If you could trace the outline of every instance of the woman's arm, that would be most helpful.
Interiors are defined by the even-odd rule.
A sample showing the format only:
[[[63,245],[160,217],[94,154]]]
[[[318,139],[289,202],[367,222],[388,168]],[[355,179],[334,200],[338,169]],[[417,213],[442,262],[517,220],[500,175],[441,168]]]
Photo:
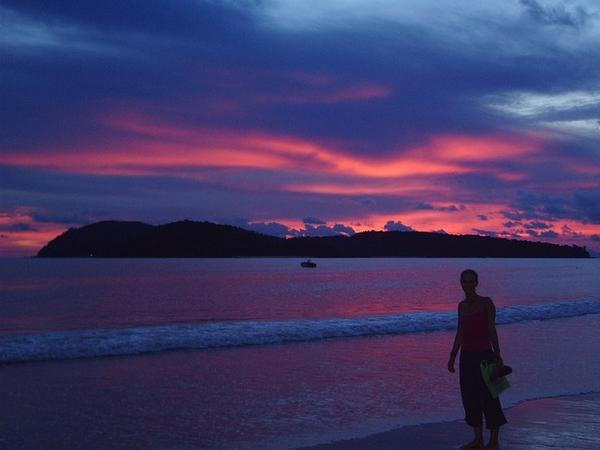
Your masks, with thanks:
[[[489,334],[490,338],[493,348],[494,354],[501,364],[502,362],[500,348],[499,343],[498,336],[495,323],[496,313],[495,305],[491,299],[488,299],[489,329]]]
[[[459,303],[458,310],[458,319],[457,330],[454,341],[450,356],[448,363],[448,370],[453,373],[455,372],[454,366],[457,353],[460,348],[462,344],[463,338],[461,322],[462,322],[461,317],[461,306]]]

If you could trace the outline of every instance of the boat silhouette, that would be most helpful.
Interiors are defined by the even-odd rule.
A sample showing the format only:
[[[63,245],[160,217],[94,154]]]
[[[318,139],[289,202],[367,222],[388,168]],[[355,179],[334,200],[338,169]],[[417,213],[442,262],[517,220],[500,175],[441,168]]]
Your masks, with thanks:
[[[309,259],[308,260],[301,262],[301,266],[305,268],[316,268],[317,264]]]

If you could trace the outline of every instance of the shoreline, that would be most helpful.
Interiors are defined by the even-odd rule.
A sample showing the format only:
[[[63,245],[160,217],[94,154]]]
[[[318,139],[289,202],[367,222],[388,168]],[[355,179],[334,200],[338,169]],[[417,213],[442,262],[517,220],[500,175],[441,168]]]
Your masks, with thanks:
[[[600,392],[543,398],[524,401],[504,410],[509,423],[501,429],[500,445],[503,450],[512,449],[516,450],[554,448],[592,450],[600,448]],[[306,447],[297,448],[294,450],[359,450],[366,449],[389,450],[430,450],[459,449],[461,445],[471,440],[472,436],[470,429],[461,418],[455,421],[405,426],[388,431],[353,439],[334,441]],[[484,429],[484,438],[490,433]]]

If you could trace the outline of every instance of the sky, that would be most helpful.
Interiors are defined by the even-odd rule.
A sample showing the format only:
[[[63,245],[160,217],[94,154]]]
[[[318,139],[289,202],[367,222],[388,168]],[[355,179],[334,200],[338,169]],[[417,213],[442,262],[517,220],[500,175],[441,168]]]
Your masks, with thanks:
[[[600,256],[600,4],[593,0],[488,0],[480,3],[469,0],[187,0],[53,1],[0,0],[0,256],[33,256],[46,242],[70,228],[102,220],[128,220],[159,224],[186,219],[212,221],[285,237],[346,234],[369,230],[431,231],[456,234],[475,234],[585,246]]]

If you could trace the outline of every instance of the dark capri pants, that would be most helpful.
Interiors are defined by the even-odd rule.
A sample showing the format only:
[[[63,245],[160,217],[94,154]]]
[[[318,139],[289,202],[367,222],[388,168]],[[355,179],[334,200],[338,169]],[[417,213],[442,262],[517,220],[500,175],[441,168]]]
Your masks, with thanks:
[[[500,404],[499,398],[493,399],[481,375],[480,362],[484,360],[490,362],[494,362],[494,353],[490,350],[481,352],[467,352],[461,351],[459,367],[460,371],[460,381],[461,395],[465,412],[465,419],[468,425],[475,427],[482,427],[482,413],[485,417],[486,425],[488,429],[497,428],[507,423]]]

